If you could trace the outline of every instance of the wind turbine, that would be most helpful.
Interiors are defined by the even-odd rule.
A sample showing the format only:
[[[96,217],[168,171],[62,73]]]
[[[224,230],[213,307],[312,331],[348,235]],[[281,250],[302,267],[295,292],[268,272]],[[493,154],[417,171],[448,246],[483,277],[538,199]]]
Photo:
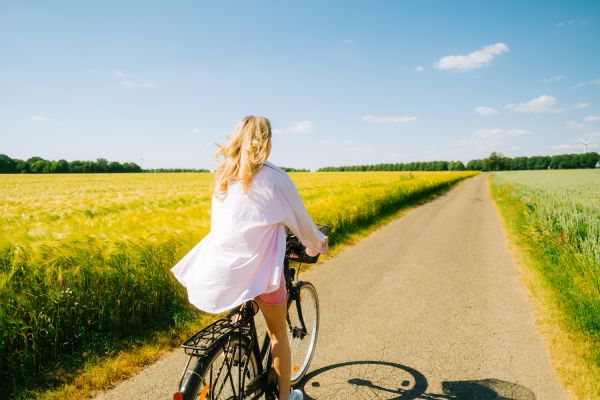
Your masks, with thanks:
[[[590,136],[588,139],[580,138],[580,140],[582,143],[584,147],[584,154],[587,153],[587,147],[591,141],[592,137]]]

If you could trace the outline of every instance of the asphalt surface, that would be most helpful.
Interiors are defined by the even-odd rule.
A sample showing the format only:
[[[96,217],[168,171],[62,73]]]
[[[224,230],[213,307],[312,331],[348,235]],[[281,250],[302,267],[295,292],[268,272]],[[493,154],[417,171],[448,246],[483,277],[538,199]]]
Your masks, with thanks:
[[[484,174],[465,181],[439,198],[407,213],[321,265],[301,275],[301,279],[313,282],[319,293],[322,319],[316,351],[310,370],[301,387],[305,393],[305,399],[478,399],[550,400],[567,398],[567,392],[561,387],[549,362],[547,347],[535,326],[533,310],[510,253],[493,204],[488,194]],[[170,399],[187,358],[177,349],[134,377],[123,382],[96,399]]]

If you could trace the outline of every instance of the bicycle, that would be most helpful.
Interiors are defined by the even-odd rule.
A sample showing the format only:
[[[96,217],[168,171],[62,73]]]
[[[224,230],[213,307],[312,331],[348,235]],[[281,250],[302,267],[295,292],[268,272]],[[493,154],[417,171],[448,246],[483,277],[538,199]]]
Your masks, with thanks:
[[[278,391],[275,372],[272,363],[269,337],[266,333],[260,346],[254,317],[258,312],[258,304],[251,299],[232,311],[225,317],[216,321],[185,340],[182,346],[189,357],[179,383],[179,389],[173,396],[173,400],[189,400],[258,399],[263,396],[267,400],[273,400],[277,398]],[[317,339],[319,323],[319,304],[316,290],[310,282],[296,281],[303,263],[315,263],[320,255],[312,257],[306,254],[304,247],[293,234],[288,234],[286,241],[286,254],[284,260],[284,275],[288,295],[286,320],[288,325],[292,364],[291,379],[291,386],[298,384],[305,375],[312,359]],[[324,225],[316,225],[325,234],[329,234],[330,227]],[[295,269],[290,266],[291,261],[295,262]]]

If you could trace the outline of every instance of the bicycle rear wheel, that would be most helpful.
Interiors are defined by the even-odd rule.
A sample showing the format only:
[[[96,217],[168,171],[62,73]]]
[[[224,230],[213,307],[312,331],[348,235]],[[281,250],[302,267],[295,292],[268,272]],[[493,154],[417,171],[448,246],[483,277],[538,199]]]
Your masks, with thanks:
[[[254,353],[251,349],[249,340],[242,336],[231,336],[228,340],[224,340],[220,345],[215,347],[207,356],[199,359],[193,367],[188,371],[187,376],[182,385],[181,391],[184,395],[184,400],[230,400],[243,398],[247,386],[258,374],[258,364]]]
[[[310,282],[301,282],[297,287],[296,293],[288,309],[287,321],[289,330],[289,338],[291,353],[291,385],[297,385],[307,372],[314,353],[318,334],[319,324],[319,304],[316,289]]]

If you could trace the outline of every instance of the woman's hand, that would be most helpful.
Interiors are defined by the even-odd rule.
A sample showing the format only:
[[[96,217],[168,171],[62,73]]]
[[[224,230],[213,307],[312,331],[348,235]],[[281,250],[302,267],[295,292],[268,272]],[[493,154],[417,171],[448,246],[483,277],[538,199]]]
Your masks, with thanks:
[[[307,247],[305,250],[306,254],[311,257],[313,257],[319,254],[319,253],[323,253],[327,252],[329,248],[328,238],[326,235],[324,239],[321,243],[321,248],[317,250],[318,249],[314,249]]]
[[[328,251],[329,249],[329,245],[328,238],[329,237],[325,236],[323,242],[321,244],[322,249],[321,249],[320,253],[324,253]]]

